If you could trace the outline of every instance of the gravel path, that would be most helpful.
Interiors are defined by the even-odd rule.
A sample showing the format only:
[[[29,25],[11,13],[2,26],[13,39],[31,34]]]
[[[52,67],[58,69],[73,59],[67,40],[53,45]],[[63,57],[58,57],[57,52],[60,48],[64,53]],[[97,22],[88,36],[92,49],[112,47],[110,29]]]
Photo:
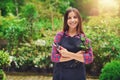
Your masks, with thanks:
[[[44,74],[41,74],[37,73],[39,74],[35,73],[8,73],[6,74],[7,80],[52,80],[52,75],[50,74],[46,74],[48,75]],[[100,80],[98,79],[93,79],[87,78],[87,80]]]

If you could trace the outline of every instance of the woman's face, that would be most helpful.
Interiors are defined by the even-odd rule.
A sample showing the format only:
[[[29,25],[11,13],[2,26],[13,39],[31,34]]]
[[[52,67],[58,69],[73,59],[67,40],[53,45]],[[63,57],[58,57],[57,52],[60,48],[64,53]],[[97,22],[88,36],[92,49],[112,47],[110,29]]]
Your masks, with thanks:
[[[78,18],[77,14],[76,13],[72,11],[72,13],[71,11],[68,15],[68,18],[67,23],[69,27],[69,29],[76,29],[77,26],[79,21]]]

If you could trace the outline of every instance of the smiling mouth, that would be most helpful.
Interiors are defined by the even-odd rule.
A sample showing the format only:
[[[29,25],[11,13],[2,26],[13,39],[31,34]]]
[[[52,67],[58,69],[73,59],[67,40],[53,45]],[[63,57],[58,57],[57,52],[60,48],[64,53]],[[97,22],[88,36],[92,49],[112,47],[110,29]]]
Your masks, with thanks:
[[[78,22],[74,22],[70,23],[70,25],[76,25],[77,23]]]

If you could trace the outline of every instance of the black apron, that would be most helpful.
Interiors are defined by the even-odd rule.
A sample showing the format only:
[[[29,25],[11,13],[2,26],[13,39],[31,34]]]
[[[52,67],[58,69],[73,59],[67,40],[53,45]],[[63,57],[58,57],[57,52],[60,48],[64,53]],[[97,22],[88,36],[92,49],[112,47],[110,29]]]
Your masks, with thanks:
[[[86,80],[85,66],[84,63],[79,62],[75,60],[71,60],[69,61],[56,63],[54,64],[53,79],[54,80]],[[81,40],[80,38],[75,37],[65,36],[65,32],[60,42],[59,43],[62,47],[66,48],[68,51],[76,53],[77,52],[81,50],[80,46]]]

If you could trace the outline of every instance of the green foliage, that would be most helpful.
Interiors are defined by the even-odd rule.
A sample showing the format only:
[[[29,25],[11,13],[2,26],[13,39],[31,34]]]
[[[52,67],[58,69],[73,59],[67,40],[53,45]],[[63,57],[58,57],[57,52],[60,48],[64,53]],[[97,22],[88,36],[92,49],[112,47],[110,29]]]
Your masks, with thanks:
[[[15,12],[15,5],[12,0],[10,0],[10,1],[6,3],[6,7],[7,13],[10,13]]]
[[[15,15],[18,15],[19,11],[20,13],[21,7],[22,6],[24,5],[24,0],[0,0],[0,8],[2,12],[1,12],[3,16],[5,16],[9,14],[7,13],[11,13]]]
[[[119,19],[120,21],[120,19],[116,17],[117,18],[108,17],[104,17],[101,16],[97,17],[91,17],[89,21],[86,26],[86,30],[87,34],[94,43],[92,43],[93,45],[93,49],[98,52],[96,53],[99,54],[100,57],[100,54],[102,59],[104,55],[105,56],[108,56],[108,54],[110,58],[111,57],[115,59],[120,53],[120,47],[119,49],[120,43],[119,45],[120,41],[119,39],[120,37],[118,32],[120,28],[119,23],[120,25]]]
[[[6,38],[8,42],[8,49],[10,52],[13,48],[17,48],[19,46],[20,42],[24,41],[25,37],[26,37],[26,33],[25,33],[26,29],[18,26],[13,26],[9,27],[6,31],[5,39]],[[24,32],[25,34],[23,34]]]
[[[6,76],[3,70],[1,68],[0,70],[0,80],[6,80]]]
[[[22,16],[24,17],[30,22],[36,18],[37,16],[37,11],[34,5],[32,4],[27,4],[27,5],[23,7],[22,12]]]
[[[34,24],[34,26],[36,26],[38,30],[56,30],[60,29],[62,26],[62,19],[54,18],[53,21],[53,25],[52,22],[48,19],[44,19],[39,21]],[[43,32],[44,32],[45,31],[43,31]]]
[[[63,14],[64,14],[64,13],[68,7],[69,7],[71,2],[73,1],[71,0],[54,0],[56,1],[52,0],[46,0],[43,2],[44,1],[40,1],[44,4],[42,5],[46,7],[43,7],[49,10],[52,10],[53,13],[55,10],[56,14],[57,12]],[[47,4],[49,5],[46,5]]]
[[[14,26],[18,27],[18,25],[21,29],[26,28],[25,25],[26,27],[26,22],[24,18],[20,19],[13,15],[14,14],[9,14],[8,16],[4,17],[0,17],[0,30],[3,35],[0,36],[3,38],[5,38],[6,33],[6,29],[7,31],[9,27],[10,28],[12,26],[16,27]]]
[[[2,21],[3,18],[0,16],[0,38],[3,38],[4,32],[3,33]]]
[[[12,0],[0,0],[0,6],[1,12],[3,16],[7,14],[8,11],[13,10],[12,7],[13,9],[13,5]],[[11,5],[12,5],[12,6],[11,7]]]
[[[9,57],[9,53],[5,52],[1,50],[0,51],[0,69],[8,65],[9,65],[10,61]]]
[[[38,15],[37,11],[34,5],[29,3],[28,5],[27,3],[27,5],[23,7],[22,12],[22,17],[24,17],[25,18],[27,23],[26,22],[28,31],[29,37],[30,35],[32,39],[33,37],[33,35],[35,32],[33,24],[36,20]]]
[[[53,36],[54,36],[56,32],[55,31],[62,27],[62,22],[61,18],[56,15],[61,13],[57,13],[53,16],[56,16],[51,18],[51,16],[48,12],[47,14],[48,14],[50,18],[41,16],[41,13],[40,15],[40,19],[38,19],[37,14],[38,16],[36,8],[34,4],[28,4],[22,8],[22,12],[19,17],[13,16],[15,15],[9,14],[9,15],[5,17],[1,17],[0,22],[1,29],[0,27],[1,32],[1,38],[2,38],[6,39],[8,43],[7,48],[7,49],[10,53],[12,61],[10,62],[15,62],[15,64],[17,68],[21,68],[25,66],[31,66],[43,68],[46,68],[50,66],[51,62],[49,57],[50,57],[51,48],[51,44],[53,40]],[[45,40],[46,44],[45,46],[38,46],[38,44],[34,44],[34,42],[38,40],[41,39]],[[22,45],[24,44],[28,44],[30,46]],[[49,11],[52,11],[48,9],[46,9]],[[53,30],[53,32],[49,31],[52,30]],[[44,8],[42,9],[46,10]],[[45,16],[47,15],[45,14],[44,14]],[[32,34],[33,36],[30,35]],[[45,7],[47,6],[43,6]]]
[[[45,68],[50,68],[51,64],[50,57],[51,48],[51,44],[53,40],[53,36],[52,38],[51,36],[55,35],[55,32],[51,32],[50,30],[46,30],[44,31],[44,30],[40,32],[43,33],[41,32],[45,33],[40,36],[42,37],[36,40],[32,40],[29,44],[28,42],[22,43],[19,44],[18,48],[13,48],[11,52],[11,59],[12,61],[10,62],[14,62],[16,66],[17,67],[13,67],[15,68],[22,69],[20,68],[27,67],[33,67],[42,68],[47,69]]]
[[[93,50],[94,56],[94,61],[92,65],[95,66],[90,68],[93,68],[94,71],[99,71],[96,73],[99,73],[104,64],[114,59],[120,59],[120,43],[119,45],[120,41],[119,31],[120,27],[119,24],[120,24],[119,20],[120,20],[118,17],[113,17],[115,18],[107,16],[106,17],[102,16],[97,16],[93,17],[90,17],[88,22],[84,24],[85,26],[85,32],[88,32],[86,33],[87,37],[89,37],[91,39],[92,43]]]
[[[70,5],[70,1],[72,0],[61,0],[57,1],[53,3],[52,2],[52,6],[54,6],[54,8],[60,12],[62,14],[64,14],[66,10]]]
[[[42,68],[46,69],[47,67],[49,68],[51,62],[50,61],[49,54],[51,53],[49,53],[51,50],[51,45],[50,47],[51,43],[50,45],[51,41],[51,38],[49,41],[47,38],[48,41],[41,39],[37,39],[39,40],[33,41],[30,43],[32,44],[26,43],[21,44],[21,48],[20,46],[17,51],[15,48],[12,53],[13,55],[12,54],[13,58],[12,61],[14,62],[17,68],[21,68],[25,66],[34,67],[32,66]]]
[[[83,49],[81,50],[87,51],[90,47],[90,43],[88,39],[86,37],[82,36],[81,37],[82,44],[81,42],[80,47]]]
[[[5,18],[0,18],[2,19],[1,22],[1,26],[0,30],[3,31],[0,33],[2,33],[1,37],[4,39],[6,39],[8,43],[8,48],[7,48],[10,53],[13,48],[17,48],[19,44],[19,43],[24,42],[28,39],[29,35],[28,36],[28,32],[26,32],[27,30],[25,22],[26,24],[26,22],[24,18],[23,19],[19,19],[16,17],[10,14],[11,15],[9,15]]]
[[[120,78],[120,61],[118,60],[119,61],[113,60],[115,61],[112,61],[108,63],[103,67],[102,72],[100,75],[100,80],[119,80]]]

